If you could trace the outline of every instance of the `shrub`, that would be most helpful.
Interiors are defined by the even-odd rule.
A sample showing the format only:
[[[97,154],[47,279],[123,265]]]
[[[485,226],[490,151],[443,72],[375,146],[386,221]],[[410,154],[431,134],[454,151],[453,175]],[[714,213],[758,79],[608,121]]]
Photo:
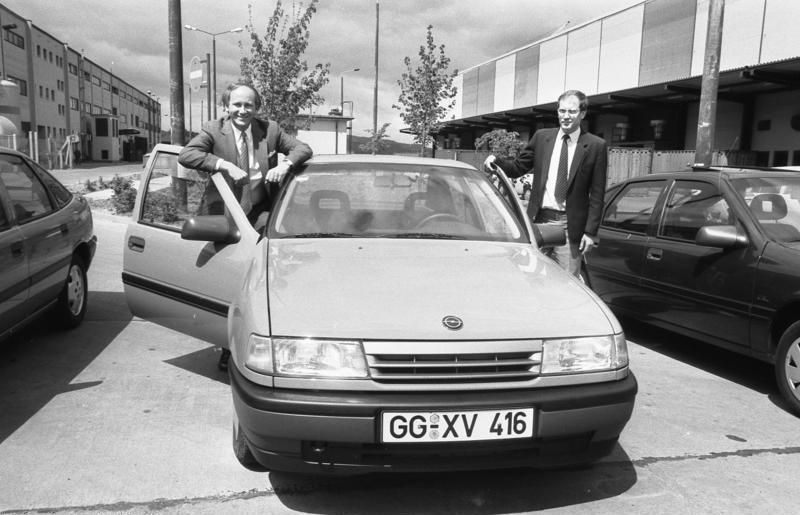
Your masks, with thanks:
[[[114,209],[117,214],[127,214],[132,212],[135,202],[137,194],[137,190],[133,186],[132,179],[115,175],[108,184],[107,187],[113,190],[113,194],[111,198],[111,202]]]

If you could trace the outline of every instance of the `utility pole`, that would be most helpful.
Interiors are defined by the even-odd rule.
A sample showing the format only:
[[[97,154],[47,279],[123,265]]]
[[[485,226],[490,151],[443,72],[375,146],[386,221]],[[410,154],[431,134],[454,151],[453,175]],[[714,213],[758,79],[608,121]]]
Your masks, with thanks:
[[[713,154],[717,105],[721,46],[724,9],[724,0],[710,0],[703,73],[698,118],[695,160],[695,166],[711,167]]]
[[[374,100],[373,105],[373,138],[377,138],[378,98],[379,55],[379,1],[376,0],[376,20],[375,43],[375,57],[374,55],[375,64]],[[376,145],[373,145],[372,154],[376,154]]]
[[[181,7],[180,0],[169,0],[169,44],[170,66],[170,105],[171,127],[171,143],[177,145],[185,145],[185,125],[184,120],[183,77],[181,15]]]

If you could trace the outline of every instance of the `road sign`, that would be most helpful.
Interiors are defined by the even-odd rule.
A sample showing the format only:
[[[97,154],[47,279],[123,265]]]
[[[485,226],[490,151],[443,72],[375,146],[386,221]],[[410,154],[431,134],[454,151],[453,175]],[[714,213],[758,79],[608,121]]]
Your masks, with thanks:
[[[189,70],[190,87],[193,92],[198,92],[203,81],[203,67],[200,58],[196,56],[193,56],[190,62],[190,72]]]

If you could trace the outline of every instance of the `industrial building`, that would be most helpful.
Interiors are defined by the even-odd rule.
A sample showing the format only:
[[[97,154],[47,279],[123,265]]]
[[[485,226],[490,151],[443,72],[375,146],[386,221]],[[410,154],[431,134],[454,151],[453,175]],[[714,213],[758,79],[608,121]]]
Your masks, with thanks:
[[[36,157],[46,166],[57,167],[59,151],[63,157],[69,144],[76,159],[108,161],[128,160],[137,161],[158,142],[161,129],[161,107],[157,99],[92,60],[81,51],[72,48],[53,35],[0,4],[0,65],[4,81],[0,84],[0,114],[7,119],[0,126],[0,144],[17,148]],[[16,134],[9,134],[11,127],[17,128]]]
[[[555,112],[558,95],[568,89],[580,89],[590,97],[586,129],[605,138],[611,147],[609,179],[691,164],[697,133],[698,114],[709,14],[709,0],[645,0],[630,7],[551,34],[491,60],[462,71],[455,80],[459,91],[453,118],[443,123],[437,138],[437,158],[475,150],[474,139],[495,128],[516,131],[525,142],[537,128],[557,126]],[[735,159],[737,163],[775,166],[800,164],[800,33],[793,24],[800,18],[800,3],[796,0],[725,0],[724,8],[714,145],[718,160]],[[613,178],[614,168],[646,167]]]

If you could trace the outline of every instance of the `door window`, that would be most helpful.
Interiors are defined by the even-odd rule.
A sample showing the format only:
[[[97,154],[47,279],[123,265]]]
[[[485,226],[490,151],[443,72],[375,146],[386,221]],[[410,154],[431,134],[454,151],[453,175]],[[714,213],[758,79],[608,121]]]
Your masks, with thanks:
[[[0,155],[0,178],[6,189],[18,223],[22,224],[32,219],[51,212],[53,208],[45,188],[33,171],[22,158],[12,155]]]
[[[155,157],[153,170],[145,187],[145,192],[142,202],[142,213],[139,221],[171,229],[180,230],[187,218],[200,214],[203,197],[209,180],[207,174],[193,170],[185,168],[178,163],[176,154],[160,152]]]
[[[616,229],[639,233],[646,233],[654,209],[666,182],[667,181],[651,181],[637,182],[630,184],[610,202],[604,213],[602,224],[604,228]]]
[[[727,202],[722,198],[715,184],[696,181],[677,181],[670,195],[665,210],[664,221],[659,232],[659,236],[684,240],[694,241],[697,233],[701,227],[708,225],[728,225],[736,223]]]

